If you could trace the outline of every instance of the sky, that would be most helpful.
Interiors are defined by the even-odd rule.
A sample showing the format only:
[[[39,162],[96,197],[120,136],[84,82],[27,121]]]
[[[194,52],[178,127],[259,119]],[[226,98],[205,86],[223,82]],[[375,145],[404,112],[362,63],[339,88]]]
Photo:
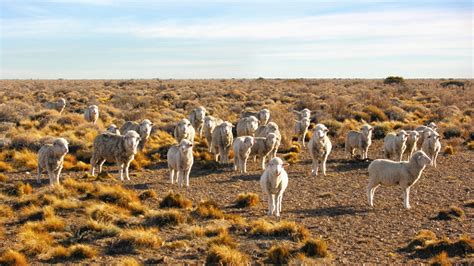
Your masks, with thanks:
[[[239,1],[209,0],[0,0],[0,79],[90,79],[171,78],[178,79],[231,78],[381,78],[392,75],[408,78],[473,78],[473,18],[472,1],[404,0],[393,1],[375,0],[288,0],[245,0]]]

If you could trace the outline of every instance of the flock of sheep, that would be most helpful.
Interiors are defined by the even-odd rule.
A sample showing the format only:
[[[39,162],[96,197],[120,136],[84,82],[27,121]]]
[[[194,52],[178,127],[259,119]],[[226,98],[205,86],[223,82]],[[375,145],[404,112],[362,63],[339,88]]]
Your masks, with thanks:
[[[280,216],[283,194],[288,184],[288,176],[284,168],[287,164],[276,156],[281,142],[281,135],[278,125],[270,121],[270,111],[264,108],[258,112],[243,112],[236,126],[237,137],[233,137],[233,124],[207,114],[205,107],[198,107],[190,113],[188,119],[183,119],[177,122],[173,134],[178,144],[168,148],[167,159],[171,183],[177,182],[181,186],[189,186],[189,176],[194,160],[192,154],[196,132],[207,140],[209,151],[214,154],[214,159],[221,163],[228,163],[230,149],[234,151],[234,170],[245,174],[248,157],[259,158],[263,172],[260,181],[263,192],[268,195],[269,215]],[[436,160],[441,147],[436,125],[431,123],[426,126],[421,126],[412,131],[399,130],[398,132],[387,134],[384,140],[384,159],[375,159],[368,167],[369,175],[367,194],[369,205],[373,207],[373,199],[376,188],[381,185],[391,186],[400,185],[404,191],[404,208],[410,208],[409,199],[410,188],[420,177],[427,164],[436,167]],[[125,172],[125,178],[129,180],[129,165],[139,149],[143,149],[150,135],[153,124],[147,118],[139,124],[130,120],[119,128],[113,124],[108,127],[106,131],[98,135],[93,142],[93,151],[91,161],[91,172],[94,176],[97,165],[100,173],[105,161],[114,162],[119,165],[120,180]],[[68,142],[63,138],[58,138],[51,144],[43,145],[38,154],[38,182],[43,170],[47,170],[51,185],[58,183],[63,163],[64,157],[68,152]],[[317,177],[320,166],[322,174],[326,176],[326,161],[332,149],[327,126],[317,123],[307,147],[312,160],[312,175]],[[362,159],[367,159],[368,150],[371,144],[373,127],[366,123],[360,130],[347,132],[345,143],[346,156],[354,157],[354,151],[359,149]],[[304,148],[305,139],[310,123],[311,110],[305,109],[301,111],[294,111],[298,118],[295,125],[295,133]],[[88,122],[95,123],[99,116],[99,108],[95,105],[91,105],[84,111],[84,117]],[[61,114],[67,102],[62,98],[56,102],[48,103],[46,107],[58,110]],[[406,151],[408,161],[401,161]],[[417,151],[417,143],[421,143],[421,149]],[[393,157],[396,161],[389,160]],[[268,157],[269,161],[265,164]]]

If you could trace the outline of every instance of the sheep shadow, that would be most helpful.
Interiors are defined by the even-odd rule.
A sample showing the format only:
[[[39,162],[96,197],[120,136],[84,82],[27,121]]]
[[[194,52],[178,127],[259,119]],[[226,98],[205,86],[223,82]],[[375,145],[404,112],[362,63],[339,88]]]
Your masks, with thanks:
[[[350,160],[344,159],[331,159],[333,160],[328,160],[327,164],[335,164],[334,169],[339,172],[348,172],[356,170],[364,169],[368,169],[367,168],[371,162],[370,158],[365,160],[355,159]]]
[[[313,209],[290,210],[287,212],[298,214],[304,214],[302,215],[321,217],[321,216],[334,217],[346,215],[354,215],[365,214],[369,212],[369,210],[365,209],[360,209],[353,205],[347,205],[343,206],[336,206]]]

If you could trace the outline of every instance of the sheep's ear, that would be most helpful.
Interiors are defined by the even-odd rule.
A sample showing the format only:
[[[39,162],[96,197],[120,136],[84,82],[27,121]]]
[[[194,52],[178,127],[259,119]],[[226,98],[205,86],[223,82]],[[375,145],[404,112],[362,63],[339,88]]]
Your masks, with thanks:
[[[291,165],[289,163],[285,162],[284,161],[283,166],[286,166],[284,167]]]
[[[324,131],[324,132],[328,133],[326,132],[329,132],[329,129],[325,128]]]

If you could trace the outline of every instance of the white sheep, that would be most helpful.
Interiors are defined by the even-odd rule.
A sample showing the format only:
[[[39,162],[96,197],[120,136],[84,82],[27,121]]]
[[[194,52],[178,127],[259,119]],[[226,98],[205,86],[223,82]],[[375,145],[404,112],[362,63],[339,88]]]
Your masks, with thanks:
[[[430,158],[422,151],[416,151],[409,161],[396,162],[391,160],[381,159],[374,160],[368,167],[369,175],[369,179],[367,189],[368,204],[373,208],[373,200],[375,191],[380,185],[391,186],[400,185],[404,191],[404,207],[407,209],[411,208],[409,202],[409,195],[411,186],[417,182],[421,176],[422,172],[427,165],[431,163]]]
[[[234,170],[236,171],[240,171],[240,173],[247,173],[246,166],[248,158],[250,155],[252,147],[255,143],[255,141],[254,137],[250,136],[243,136],[235,138],[233,143],[234,159]]]
[[[181,188],[183,186],[184,178],[186,179],[186,187],[189,187],[189,175],[194,161],[192,147],[193,149],[193,143],[186,139],[184,139],[177,145],[172,146],[168,151],[167,156],[168,167],[170,171],[170,178],[171,184],[173,184],[176,176],[176,181]]]
[[[247,111],[242,113],[241,116],[241,118],[252,116],[256,117],[259,121],[260,125],[266,125],[268,122],[270,118],[270,112],[267,108],[263,108],[258,112]]]
[[[173,134],[178,143],[180,143],[182,139],[186,139],[194,143],[195,134],[195,130],[194,128],[188,119],[183,119],[179,121],[175,127],[174,132]]]
[[[102,167],[105,161],[116,162],[120,168],[119,172],[121,181],[123,178],[123,171],[125,167],[125,176],[129,181],[129,166],[134,157],[137,152],[138,145],[140,140],[139,134],[135,131],[131,130],[123,135],[118,135],[110,133],[102,133],[96,137],[93,143],[93,151],[91,161],[91,174],[95,176],[95,167],[99,165],[99,173],[102,172]]]
[[[431,166],[434,166],[436,169],[436,161],[439,153],[441,149],[440,137],[438,133],[433,131],[426,137],[425,138],[422,144],[422,151],[423,151],[428,155],[431,160]]]
[[[251,149],[250,156],[254,156],[254,161],[258,158],[262,159],[261,160],[261,167],[263,171],[265,168],[265,164],[266,158],[271,156],[271,153],[274,149],[278,142],[278,138],[276,134],[274,133],[270,133],[263,137],[254,137],[254,142],[255,142]]]
[[[204,121],[206,114],[206,110],[204,107],[200,106],[191,111],[191,112],[189,115],[189,120],[192,125],[194,129],[198,131],[200,139],[202,136],[202,134]]]
[[[203,128],[205,137],[208,145],[208,151],[210,152],[214,151],[212,149],[212,134],[216,126],[220,125],[223,121],[221,119],[213,117],[214,116],[206,116],[204,120],[204,124]]]
[[[66,99],[62,98],[59,98],[57,101],[53,102],[47,102],[46,104],[46,108],[49,109],[53,109],[57,111],[58,111],[61,115],[66,106]]]
[[[84,117],[87,122],[92,122],[92,124],[96,124],[97,121],[99,117],[99,107],[96,105],[91,105],[87,107],[84,112]]]
[[[407,155],[408,160],[409,160],[417,148],[417,143],[420,136],[420,133],[414,130],[410,130],[412,131],[406,131],[408,135],[406,143],[406,147]]]
[[[422,145],[424,141],[425,138],[429,136],[432,132],[437,132],[438,128],[436,124],[433,122],[431,122],[427,125],[422,125],[414,129],[420,134],[419,141],[420,145]]]
[[[295,129],[295,134],[298,138],[298,142],[301,142],[303,147],[305,147],[305,140],[310,124],[310,119],[308,118],[304,118],[300,120],[296,120]]]
[[[54,140],[53,144],[46,144],[41,147],[38,153],[38,169],[37,182],[40,183],[41,174],[43,170],[46,170],[50,181],[50,185],[59,184],[59,179],[63,165],[65,156],[68,152],[68,142],[63,138],[58,138]]]
[[[310,119],[311,113],[311,111],[309,109],[305,108],[303,110],[299,111],[293,110],[297,115],[298,116],[298,120],[301,120],[305,118]]]
[[[368,150],[372,142],[372,135],[373,127],[367,124],[362,126],[361,131],[349,131],[346,137],[345,144],[345,151],[346,155],[350,155],[351,158],[354,158],[354,149],[359,149],[361,152],[361,159],[368,159]]]
[[[254,136],[257,129],[259,125],[259,120],[254,116],[247,116],[249,117],[244,117],[239,119],[236,130],[237,130],[237,135],[238,137],[243,136]]]
[[[121,126],[120,130],[120,134],[124,135],[125,134],[129,131],[134,131],[138,133],[140,137],[139,150],[143,150],[144,147],[150,135],[152,130],[153,124],[149,119],[144,119],[140,124],[136,123],[138,122],[128,121]]]
[[[112,133],[115,134],[120,135],[120,131],[118,127],[114,124],[110,124],[108,128],[107,127],[106,132]]]
[[[276,135],[277,141],[272,150],[270,153],[270,159],[276,157],[277,152],[281,142],[281,134],[278,125],[274,122],[270,122],[266,125],[260,126],[259,127],[255,133],[255,136],[259,137],[263,137],[265,138],[268,134],[273,133]]]
[[[309,152],[312,159],[312,176],[318,176],[319,165],[321,164],[322,172],[323,175],[326,176],[326,162],[329,155],[332,149],[332,144],[327,134],[329,130],[328,130],[326,126],[322,124],[318,124],[315,128],[311,139],[308,145]]]
[[[403,153],[405,152],[407,139],[408,135],[406,131],[402,130],[398,131],[400,132],[394,133],[389,133],[385,136],[384,141],[384,155],[386,159],[390,159],[393,156],[400,161],[402,160]]]
[[[215,161],[220,161],[220,163],[228,163],[229,151],[232,145],[233,141],[232,127],[234,127],[230,122],[224,121],[214,129],[212,137],[212,145],[215,158]]]
[[[276,217],[280,217],[280,215],[282,208],[282,198],[285,191],[288,185],[288,175],[284,168],[284,163],[280,158],[276,157],[270,160],[265,170],[260,179],[260,184],[263,191],[268,197],[268,215],[270,216],[275,213]]]

